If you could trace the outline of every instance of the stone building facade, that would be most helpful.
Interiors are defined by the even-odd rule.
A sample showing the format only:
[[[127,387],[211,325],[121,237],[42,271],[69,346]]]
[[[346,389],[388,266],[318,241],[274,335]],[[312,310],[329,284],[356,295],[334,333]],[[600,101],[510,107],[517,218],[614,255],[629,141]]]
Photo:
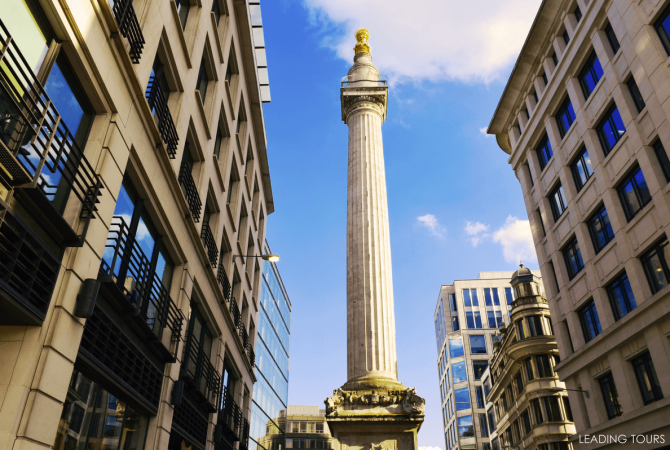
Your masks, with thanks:
[[[279,415],[268,421],[266,426],[265,435],[260,438],[257,444],[268,450],[301,449],[330,449],[337,448],[337,443],[333,438],[326,422],[326,411],[316,406],[288,405],[286,409],[280,411]]]
[[[555,368],[569,389],[588,391],[590,395],[569,391],[577,433],[572,439],[578,444],[581,435],[626,435],[627,442],[617,443],[617,448],[639,448],[630,435],[646,435],[651,448],[663,445],[657,436],[670,434],[670,293],[667,288],[668,275],[667,234],[670,228],[670,165],[666,148],[670,148],[669,102],[670,2],[663,0],[566,0],[543,2],[488,129],[506,153],[520,183],[546,288],[561,361]],[[600,448],[612,443],[581,443],[579,448]]]
[[[453,285],[442,285],[434,317],[438,355],[438,372],[440,383],[441,404],[446,446],[447,450],[458,447],[462,450],[491,450],[490,430],[496,426],[487,419],[484,386],[482,378],[493,355],[493,345],[499,328],[510,323],[511,305],[515,298],[510,282],[511,272],[482,272],[477,279],[455,280]]]
[[[266,217],[274,211],[268,164],[262,103],[270,99],[259,1],[234,0],[3,0],[0,4],[0,362],[0,449],[56,449],[95,448],[220,450],[248,446],[261,280]]]
[[[494,411],[496,436],[492,438],[492,449],[513,448],[521,450],[568,450],[572,448],[569,438],[575,433],[571,406],[564,383],[559,380],[554,368],[560,361],[547,301],[543,294],[540,279],[527,268],[522,267],[512,275],[511,284],[515,294],[515,299],[511,306],[511,323],[501,328],[499,337],[494,344],[494,351],[489,372],[483,376],[485,396],[493,408],[487,407],[487,416],[491,418]]]

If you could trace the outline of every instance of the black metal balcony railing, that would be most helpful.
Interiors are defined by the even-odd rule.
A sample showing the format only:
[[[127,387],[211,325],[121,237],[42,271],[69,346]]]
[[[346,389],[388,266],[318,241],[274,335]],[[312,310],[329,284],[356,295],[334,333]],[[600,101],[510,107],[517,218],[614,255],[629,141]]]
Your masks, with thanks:
[[[120,32],[123,37],[127,39],[130,45],[129,54],[133,64],[138,64],[140,60],[145,41],[135,12],[132,4],[132,0],[112,0],[113,4],[112,9]]]
[[[250,433],[250,425],[247,419],[243,418],[241,422],[240,430],[239,434],[240,440],[240,447],[239,445],[240,450],[248,450]]]
[[[177,146],[179,140],[175,125],[167,104],[167,100],[165,95],[162,91],[156,77],[152,76],[149,81],[145,95],[150,108],[155,114],[158,120],[158,129],[161,136],[167,147],[166,150],[170,159],[174,159],[176,154]]]
[[[252,347],[251,343],[250,341],[246,349],[250,364],[253,368],[255,365],[255,353]]]
[[[221,376],[216,370],[212,364],[208,355],[203,351],[195,338],[189,334],[185,344],[183,361],[181,367],[181,372],[180,376],[200,395],[203,405],[208,412],[216,412],[219,405],[219,401],[222,387],[222,381]]]
[[[189,210],[195,222],[198,222],[200,217],[200,213],[202,206],[201,200],[198,193],[197,188],[191,173],[191,168],[188,163],[182,162],[180,169],[178,180],[182,188],[182,190],[189,206]]]
[[[223,267],[223,264],[219,264],[217,275],[217,280],[222,290],[225,301],[230,301],[232,291],[232,287],[230,283],[226,273]]]
[[[234,297],[231,297],[229,308],[229,310],[232,316],[234,324],[236,328],[239,328],[242,323],[242,320],[239,308],[237,304],[237,302]]]
[[[83,244],[90,220],[94,215],[102,186],[98,176],[81,150],[47,94],[2,21],[0,19],[0,119],[0,164],[4,170],[0,171],[0,175],[11,187],[24,189],[31,199],[36,202],[41,213],[47,215],[53,229],[63,235],[64,244],[79,246]],[[80,202],[80,219],[86,222],[79,237],[72,228],[61,217],[61,211],[65,210],[65,202],[75,197]]]
[[[40,325],[46,316],[60,267],[60,261],[29,231],[27,227],[8,211],[1,211],[0,216],[0,291],[0,312],[0,325]]]
[[[217,264],[218,258],[218,250],[208,221],[204,221],[202,227],[201,234],[201,238],[205,248],[207,251],[208,257],[210,264],[215,269]]]
[[[232,395],[228,390],[226,386],[223,386],[220,408],[218,418],[218,423],[222,425],[224,434],[232,441],[236,441],[240,440],[240,428],[244,420],[241,409],[234,400]]]
[[[144,253],[135,239],[129,232],[129,228],[122,216],[114,216],[111,225],[100,269],[101,280],[116,285],[118,294],[113,298],[118,308],[127,313],[131,313],[130,317],[142,325],[161,340],[164,327],[171,329],[171,339],[179,341],[184,318],[183,314],[177,307],[159,278],[151,266],[151,262]],[[173,359],[168,343],[158,347],[167,359]]]

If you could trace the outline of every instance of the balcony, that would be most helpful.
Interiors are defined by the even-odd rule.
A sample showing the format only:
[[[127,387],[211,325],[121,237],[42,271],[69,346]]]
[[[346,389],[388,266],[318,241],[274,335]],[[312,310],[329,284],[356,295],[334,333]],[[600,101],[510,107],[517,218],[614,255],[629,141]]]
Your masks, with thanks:
[[[238,307],[237,302],[234,297],[231,297],[229,308],[235,327],[239,329],[242,324],[242,320],[240,312]]]
[[[129,55],[133,64],[138,64],[140,60],[145,41],[135,12],[132,4],[132,0],[110,0],[111,7],[121,35],[128,40],[129,46]]]
[[[179,140],[175,125],[167,104],[167,99],[166,94],[162,92],[159,84],[153,75],[149,81],[145,95],[149,106],[152,112],[156,116],[158,128],[161,138],[166,144],[166,150],[170,159],[174,159],[176,154],[177,146]]]
[[[181,366],[180,378],[184,380],[189,388],[192,389],[197,396],[202,409],[210,413],[216,412],[219,402],[222,384],[221,376],[216,370],[210,361],[209,356],[200,347],[198,341],[193,336],[189,336],[186,341],[184,351],[184,357]]]
[[[48,224],[50,233],[58,244],[66,246],[82,246],[90,221],[94,216],[102,184],[50,99],[2,21],[0,19],[0,119],[0,175],[5,185],[14,190],[14,194],[39,223]],[[82,228],[79,223],[73,224],[62,216],[65,211],[74,211],[84,223]]]
[[[247,419],[243,418],[241,422],[240,430],[239,434],[240,438],[239,450],[248,450],[249,445],[250,429],[250,425]]]
[[[209,261],[212,268],[216,268],[218,259],[218,250],[208,221],[203,222],[201,233],[201,239],[205,248],[207,252]]]
[[[191,173],[191,168],[188,163],[182,162],[180,169],[178,180],[188,204],[190,213],[193,218],[194,222],[198,222],[200,217],[200,213],[202,205],[196,186]]]
[[[221,407],[218,414],[218,422],[222,427],[223,434],[228,440],[233,442],[240,440],[240,430],[245,420],[242,415],[242,411],[236,403],[225,385],[223,389]]]
[[[241,320],[239,325],[238,323],[238,332],[241,338],[248,358],[252,367],[254,366],[255,362],[255,355],[252,347],[252,343],[247,331],[243,324],[242,325]]]
[[[121,313],[126,315],[139,336],[143,337],[149,346],[164,362],[174,362],[179,342],[184,317],[171,298],[168,292],[151,266],[151,262],[136,242],[134,236],[130,236],[128,226],[122,217],[114,216],[99,271],[98,279],[102,281],[110,303]],[[172,340],[178,342],[173,353],[171,351]]]
[[[11,325],[40,326],[46,316],[60,268],[60,262],[24,224],[6,209],[0,213],[0,312],[0,325]]]
[[[226,301],[230,301],[231,298],[232,288],[226,273],[223,267],[223,265],[219,265],[217,273],[217,280],[222,291],[224,297]]]

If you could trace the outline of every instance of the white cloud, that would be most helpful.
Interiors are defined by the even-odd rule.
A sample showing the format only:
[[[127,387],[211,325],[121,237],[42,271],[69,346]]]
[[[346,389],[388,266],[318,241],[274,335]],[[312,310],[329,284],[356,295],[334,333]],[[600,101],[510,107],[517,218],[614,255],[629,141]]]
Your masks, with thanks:
[[[420,224],[428,228],[434,236],[443,237],[444,228],[440,226],[438,220],[434,215],[430,214],[426,214],[417,218]]]
[[[471,243],[475,247],[484,239],[491,236],[485,232],[489,230],[490,226],[483,224],[479,222],[471,222],[467,221],[464,229],[468,236],[472,236],[470,238]]]
[[[493,233],[493,241],[501,244],[503,250],[503,254],[506,262],[517,264],[520,260],[527,264],[537,264],[537,258],[533,242],[530,225],[528,220],[521,220],[510,215],[508,216],[504,225]]]
[[[488,127],[484,126],[486,127],[483,127],[479,128],[479,132],[486,137],[491,137],[494,135],[487,134],[487,129]]]
[[[311,13],[315,24],[335,33],[324,36],[324,44],[334,49],[341,58],[352,63],[355,30],[364,25],[371,33],[370,43],[375,63],[382,73],[396,80],[453,80],[488,83],[498,78],[515,59],[523,44],[540,4],[540,0],[423,0],[414,2],[400,0],[302,0]]]

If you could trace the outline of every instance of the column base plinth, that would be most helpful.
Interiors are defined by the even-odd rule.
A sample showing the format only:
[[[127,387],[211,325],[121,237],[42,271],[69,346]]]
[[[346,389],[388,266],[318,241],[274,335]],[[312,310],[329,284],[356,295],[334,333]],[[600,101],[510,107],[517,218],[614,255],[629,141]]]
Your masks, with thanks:
[[[372,378],[350,381],[341,388],[334,391],[334,395],[326,400],[326,419],[332,435],[337,441],[336,450],[418,450],[417,434],[424,420],[425,400],[417,395],[416,390],[407,388],[395,379]],[[363,389],[347,389],[350,387],[359,387]]]

